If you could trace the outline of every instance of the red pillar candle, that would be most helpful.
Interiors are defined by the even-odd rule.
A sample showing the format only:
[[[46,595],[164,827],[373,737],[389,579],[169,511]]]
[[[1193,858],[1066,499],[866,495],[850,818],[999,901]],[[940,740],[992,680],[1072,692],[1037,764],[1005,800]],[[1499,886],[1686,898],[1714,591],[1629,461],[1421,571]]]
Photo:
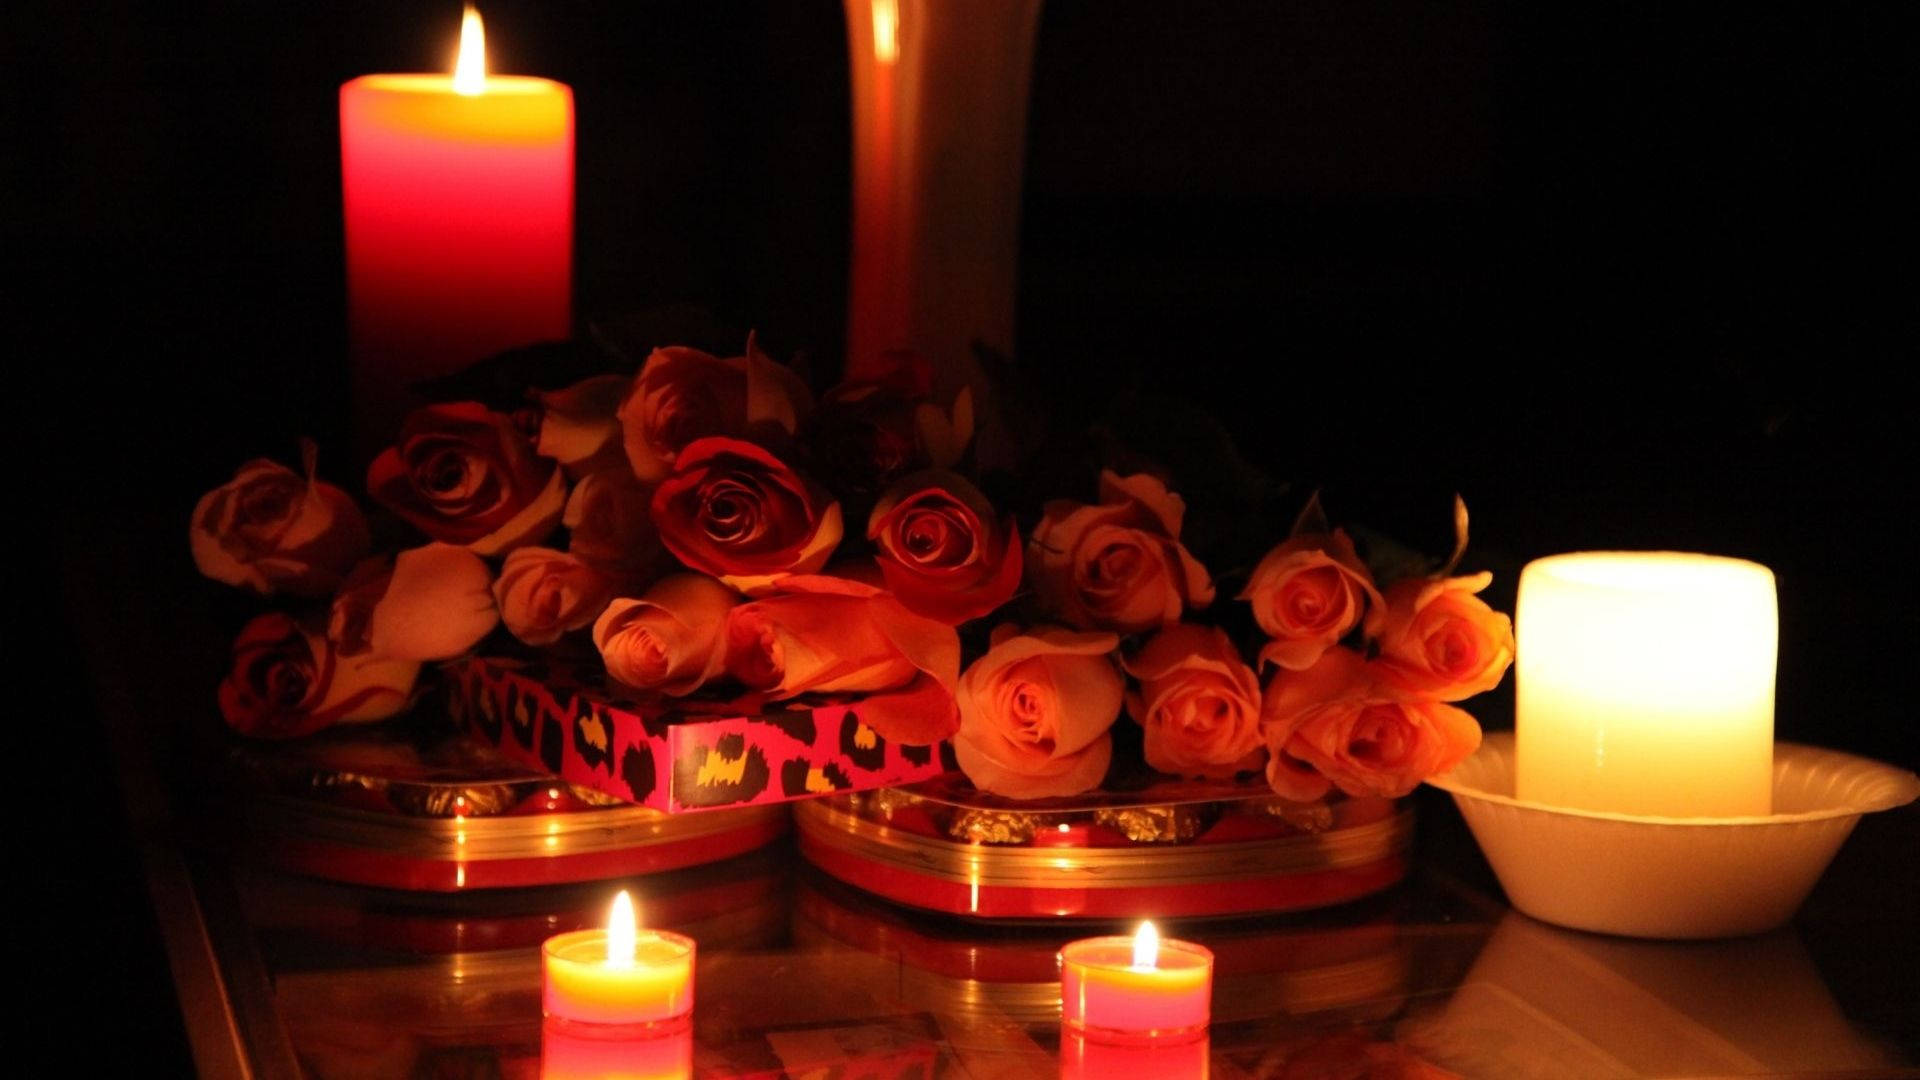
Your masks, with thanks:
[[[574,134],[573,96],[570,87],[544,78],[486,75],[479,16],[469,7],[463,27],[460,58],[453,75],[367,75],[342,85],[340,98],[345,226],[356,423],[362,437],[383,440],[414,401],[407,389],[411,383],[452,372],[499,350],[570,335]]]
[[[1067,1031],[1092,1041],[1122,1044],[1167,1044],[1203,1038],[1209,1026],[1214,954],[1200,945],[1178,941],[1160,941],[1151,923],[1144,923],[1133,938],[1113,936],[1071,941],[1061,952],[1063,1024]]]

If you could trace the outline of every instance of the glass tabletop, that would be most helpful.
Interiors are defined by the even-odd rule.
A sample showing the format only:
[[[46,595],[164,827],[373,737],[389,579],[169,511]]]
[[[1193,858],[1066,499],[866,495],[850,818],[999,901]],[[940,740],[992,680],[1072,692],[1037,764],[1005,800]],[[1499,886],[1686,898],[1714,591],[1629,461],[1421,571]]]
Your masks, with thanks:
[[[601,923],[615,890],[631,889],[645,924],[680,931],[700,942],[691,1056],[694,1077],[1009,1077],[1062,1075],[1057,949],[1068,940],[1113,931],[1112,923],[989,924],[915,911],[867,896],[812,869],[786,841],[757,853],[693,870],[587,884],[440,896],[332,884],[196,853],[187,859],[220,987],[211,996],[182,974],[182,1003],[218,997],[237,1052],[253,1074],[322,1077],[541,1077],[540,943],[551,934]],[[1283,917],[1166,923],[1162,933],[1207,945],[1218,955],[1210,1040],[1178,1062],[1099,1063],[1086,1073],[1156,1075],[1205,1067],[1210,1077],[1912,1075],[1920,1040],[1913,1001],[1888,997],[1887,956],[1911,955],[1911,916],[1877,899],[1902,887],[1881,860],[1903,861],[1920,821],[1911,808],[1868,821],[1795,924],[1761,938],[1701,943],[1640,942],[1556,929],[1508,910],[1448,804],[1426,793],[1415,871],[1405,885],[1357,904]]]

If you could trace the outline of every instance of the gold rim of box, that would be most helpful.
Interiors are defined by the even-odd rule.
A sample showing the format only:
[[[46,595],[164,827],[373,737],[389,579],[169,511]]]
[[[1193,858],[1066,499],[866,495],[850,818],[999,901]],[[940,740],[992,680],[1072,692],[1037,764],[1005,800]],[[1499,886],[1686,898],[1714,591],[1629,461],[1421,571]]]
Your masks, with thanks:
[[[248,809],[249,820],[269,837],[294,835],[311,842],[328,843],[398,855],[467,862],[514,858],[562,856],[622,850],[696,839],[784,819],[785,804],[767,804],[672,815],[640,805],[564,813],[458,818],[405,817],[296,799],[261,799]]]
[[[1324,833],[1209,845],[1108,848],[1037,848],[967,844],[902,832],[817,800],[796,805],[796,821],[801,831],[849,854],[928,876],[964,884],[1048,888],[1129,888],[1153,885],[1196,884],[1369,865],[1406,850],[1411,842],[1414,812],[1407,807],[1380,821]]]

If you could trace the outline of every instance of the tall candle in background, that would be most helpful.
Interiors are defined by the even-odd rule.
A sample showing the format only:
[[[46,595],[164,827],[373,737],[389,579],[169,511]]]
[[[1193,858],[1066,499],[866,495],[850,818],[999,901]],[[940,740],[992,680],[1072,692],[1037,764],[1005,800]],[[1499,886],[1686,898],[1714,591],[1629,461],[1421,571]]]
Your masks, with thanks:
[[[450,373],[500,350],[571,335],[574,113],[571,88],[544,78],[486,75],[480,17],[468,7],[454,75],[368,75],[346,82],[340,93],[344,203],[356,438],[363,457],[390,438],[402,414],[414,405],[409,384]]]
[[[1517,607],[1515,795],[1522,800],[1566,808],[1675,817],[1767,815],[1771,810],[1774,686],[1778,624],[1773,574],[1764,566],[1737,559],[1665,552],[1595,552],[1554,556],[1529,563],[1521,577]]]

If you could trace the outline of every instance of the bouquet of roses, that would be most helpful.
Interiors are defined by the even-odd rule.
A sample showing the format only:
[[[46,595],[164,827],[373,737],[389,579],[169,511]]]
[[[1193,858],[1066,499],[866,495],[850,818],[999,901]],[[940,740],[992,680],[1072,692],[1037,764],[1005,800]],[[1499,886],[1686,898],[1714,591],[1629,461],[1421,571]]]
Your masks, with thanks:
[[[654,348],[634,375],[599,375],[553,390],[529,390],[511,411],[463,400],[416,409],[365,478],[371,501],[424,542],[373,556],[369,519],[342,489],[317,480],[311,444],[299,470],[257,460],[198,502],[189,531],[200,570],[221,582],[317,602],[307,612],[261,614],[241,631],[219,700],[226,722],[243,736],[284,737],[401,714],[414,700],[423,666],[472,652],[499,627],[530,648],[594,647],[612,684],[629,696],[749,695],[764,704],[817,695],[859,696],[864,723],[907,746],[950,740],[959,766],[978,788],[1020,799],[1070,795],[1098,787],[1114,767],[1114,725],[1138,724],[1144,765],[1177,777],[1227,778],[1263,770],[1277,795],[1305,803],[1332,791],[1396,797],[1466,756],[1479,742],[1478,724],[1453,703],[1497,685],[1514,655],[1511,622],[1476,598],[1491,575],[1450,576],[1465,544],[1465,508],[1456,502],[1456,551],[1442,570],[1377,582],[1345,531],[1330,526],[1315,499],[1251,571],[1234,601],[1247,604],[1261,637],[1246,651],[1205,615],[1220,608],[1212,575],[1182,542],[1186,503],[1154,472],[1100,470],[1094,502],[1048,501],[1024,524],[983,494],[976,473],[970,392],[936,402],[927,363],[909,353],[890,354],[819,396],[749,340],[744,355],[725,358],[687,347]]]

